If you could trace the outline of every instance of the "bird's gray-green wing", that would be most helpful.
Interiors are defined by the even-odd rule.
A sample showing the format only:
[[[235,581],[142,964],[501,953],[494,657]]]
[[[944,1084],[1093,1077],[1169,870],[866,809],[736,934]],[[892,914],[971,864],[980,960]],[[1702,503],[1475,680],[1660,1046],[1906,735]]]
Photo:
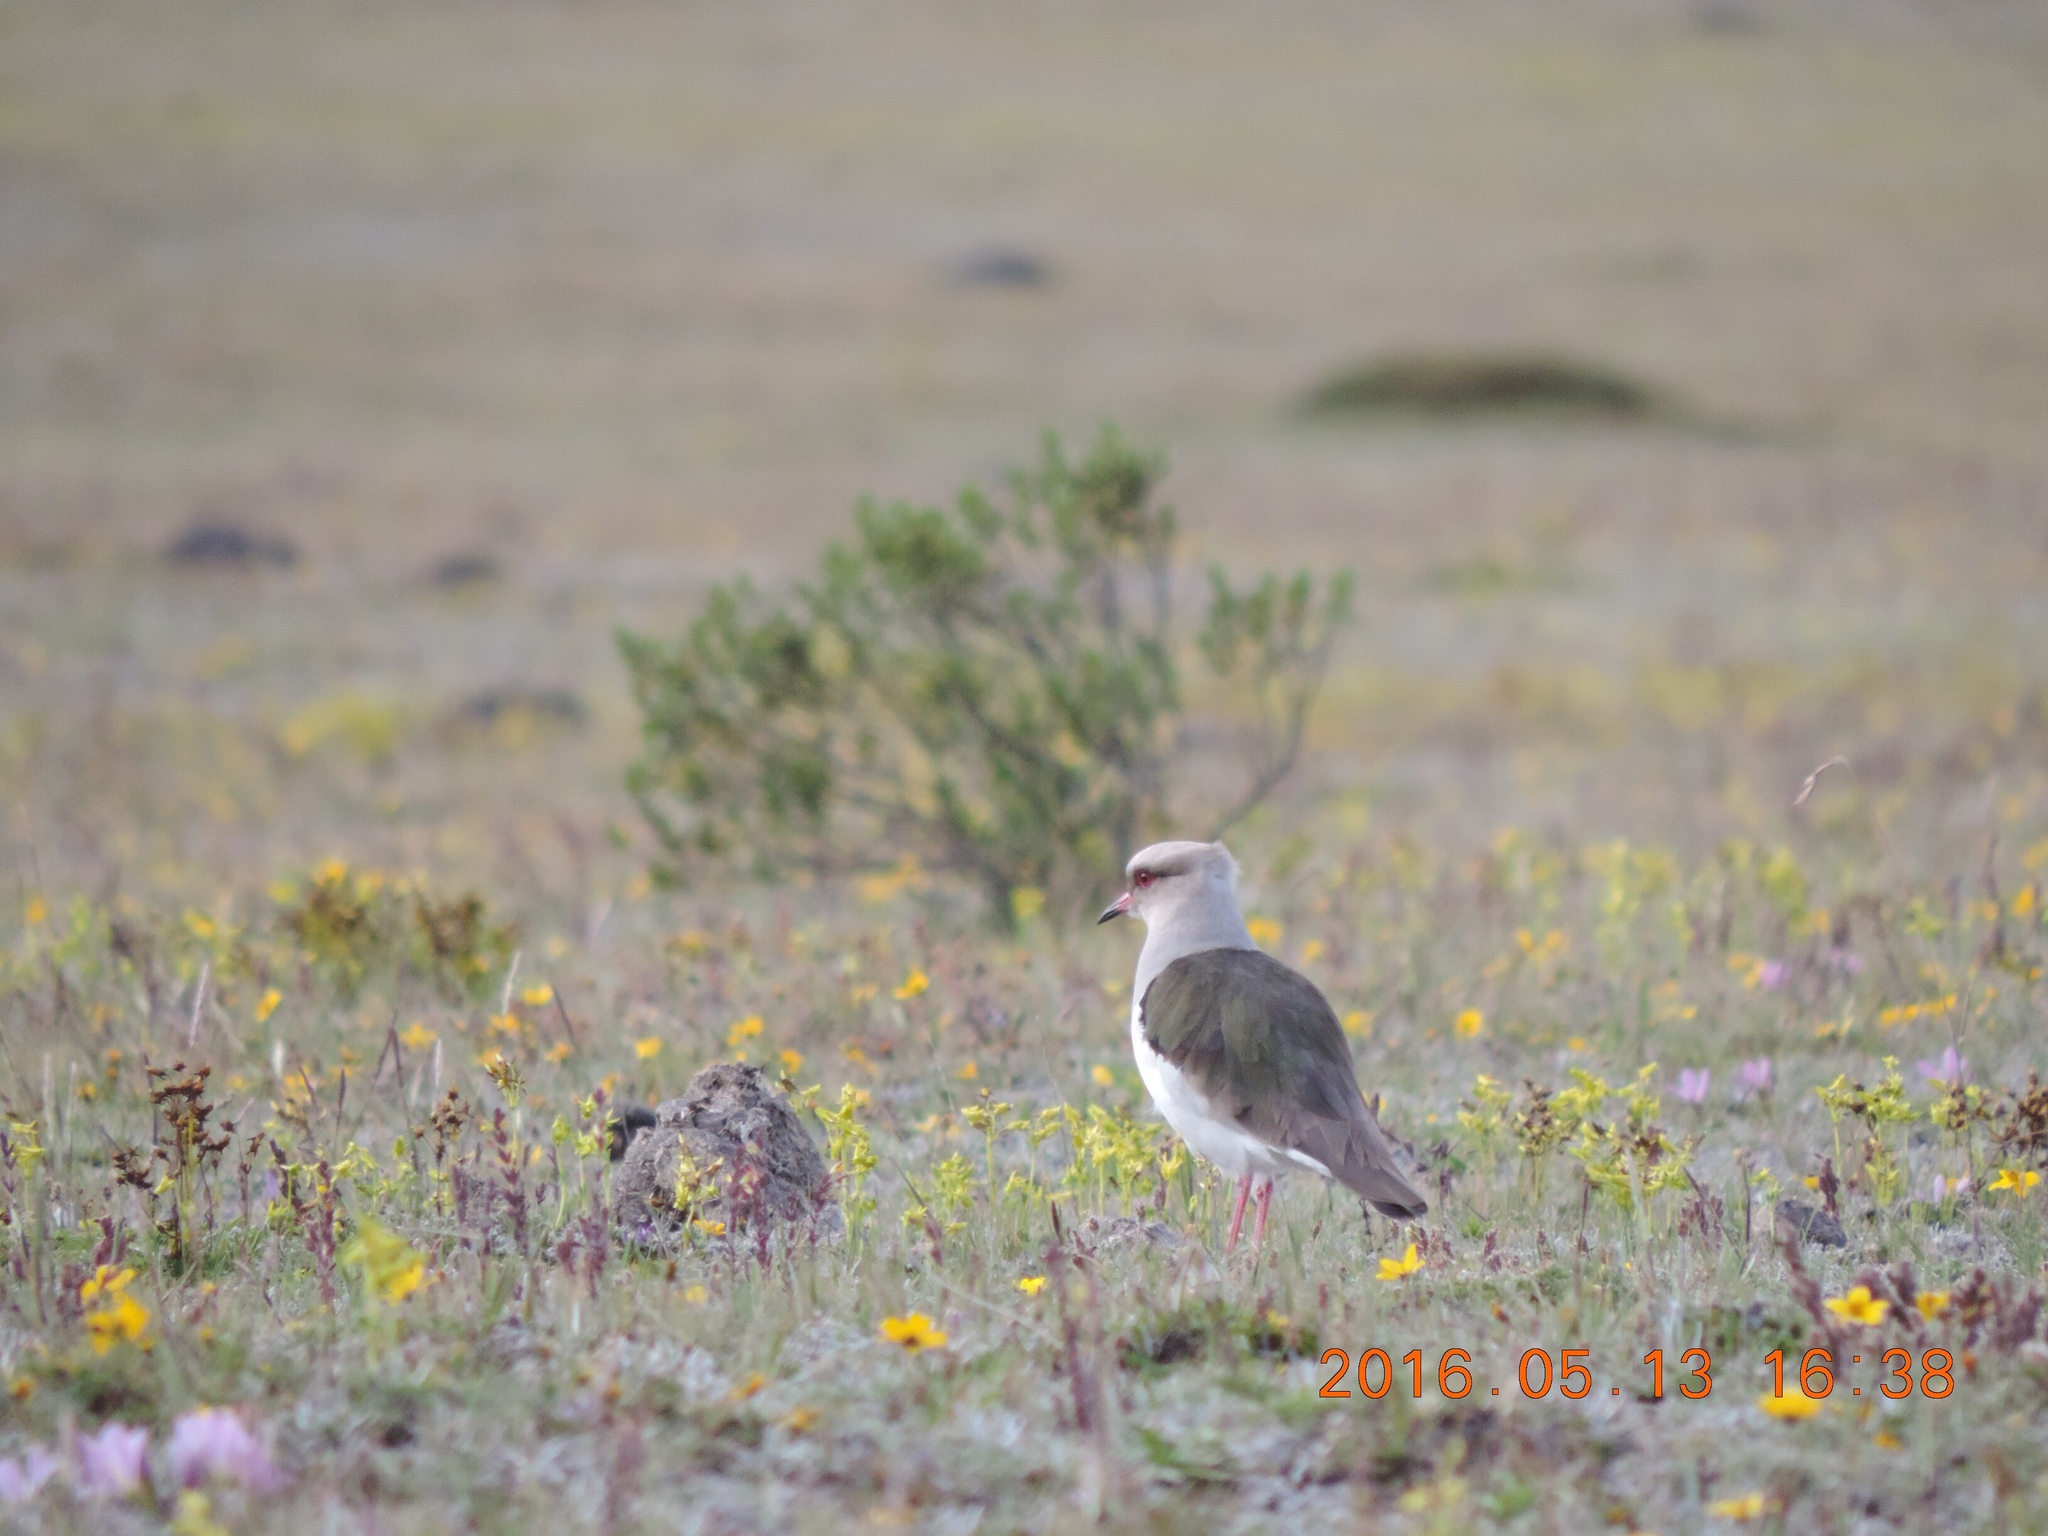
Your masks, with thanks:
[[[1272,957],[1251,949],[1218,949],[1191,954],[1171,963],[1150,983],[1139,1007],[1146,1042],[1208,1099],[1212,1113],[1232,1120],[1263,1141],[1311,1156],[1388,1215],[1421,1216],[1427,1204],[1400,1171],[1358,1087],[1348,1041],[1329,1003],[1312,983]]]

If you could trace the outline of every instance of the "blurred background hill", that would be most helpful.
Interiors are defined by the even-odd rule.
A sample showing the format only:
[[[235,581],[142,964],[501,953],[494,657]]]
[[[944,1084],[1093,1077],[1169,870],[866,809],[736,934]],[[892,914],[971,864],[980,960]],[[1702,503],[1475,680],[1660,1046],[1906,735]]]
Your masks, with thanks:
[[[1169,488],[1200,559],[1355,567],[1365,621],[1340,661],[1302,786],[1397,825],[1442,820],[1467,844],[1507,821],[1690,841],[1777,829],[1805,770],[1840,751],[1858,772],[1821,810],[1857,837],[1875,815],[1904,851],[1973,866],[1982,830],[2040,809],[2048,679],[2048,11],[2004,0],[1178,5],[363,3],[23,0],[0,13],[0,739],[20,881],[101,883],[141,869],[203,888],[330,853],[472,864],[491,878],[575,886],[608,828],[636,837],[617,779],[634,739],[612,628],[677,628],[708,581],[744,569],[770,584],[804,570],[860,493],[933,499],[1031,456],[1043,428],[1083,441],[1106,419],[1173,457]],[[1304,411],[1317,388],[1383,361],[1536,360],[1585,366],[1657,403],[1637,413]]]

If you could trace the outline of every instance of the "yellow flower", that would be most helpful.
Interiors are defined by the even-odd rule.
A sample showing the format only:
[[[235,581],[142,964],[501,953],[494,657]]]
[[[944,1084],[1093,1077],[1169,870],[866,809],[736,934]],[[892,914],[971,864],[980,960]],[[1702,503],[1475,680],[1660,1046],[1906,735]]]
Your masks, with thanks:
[[[135,1279],[135,1271],[125,1266],[117,1271],[108,1265],[100,1265],[93,1276],[80,1286],[80,1302],[90,1302],[115,1295],[124,1290]]]
[[[1027,1276],[1019,1279],[1017,1283],[1018,1289],[1028,1295],[1035,1296],[1041,1292],[1047,1283],[1047,1276]]]
[[[421,1021],[414,1020],[408,1027],[406,1031],[399,1036],[401,1043],[408,1048],[416,1050],[423,1050],[435,1043],[438,1037],[436,1032],[427,1029]]]
[[[818,1417],[817,1411],[806,1407],[798,1407],[790,1412],[784,1420],[784,1426],[793,1433],[804,1433],[814,1426]]]
[[[1757,1406],[1773,1418],[1794,1421],[1807,1419],[1819,1413],[1824,1405],[1821,1400],[1809,1397],[1800,1391],[1789,1391],[1781,1397],[1767,1392],[1757,1398]]]
[[[552,986],[546,982],[521,990],[521,1002],[532,1007],[541,1007],[553,1002],[555,994]]]
[[[360,1269],[367,1291],[388,1304],[396,1304],[420,1289],[426,1279],[424,1256],[410,1246],[402,1236],[373,1219],[364,1217],[355,1236],[343,1247],[338,1256],[342,1264]]]
[[[1091,1070],[1092,1080],[1100,1087],[1113,1087],[1115,1080],[1114,1075],[1111,1069],[1106,1065],[1098,1063]]]
[[[1011,891],[1011,902],[1013,917],[1019,923],[1025,922],[1043,910],[1046,898],[1045,892],[1038,887],[1020,886]]]
[[[1400,1259],[1382,1258],[1379,1262],[1378,1278],[1383,1281],[1398,1281],[1424,1268],[1424,1263],[1418,1253],[1416,1244],[1411,1242]]]
[[[2041,1182],[2041,1175],[2034,1170],[2000,1169],[1999,1177],[1989,1186],[1989,1190],[2011,1190],[2021,1198],[2026,1198],[2034,1187]]]
[[[1364,1010],[1352,1010],[1345,1015],[1342,1021],[1346,1033],[1369,1038],[1375,1014]]]
[[[634,1044],[634,1050],[637,1057],[642,1060],[650,1060],[659,1054],[663,1043],[659,1037],[649,1036],[637,1040]]]
[[[916,997],[928,990],[930,984],[928,976],[920,969],[914,968],[899,987],[894,990],[894,997],[898,1000],[908,1000]]]
[[[942,1331],[936,1329],[930,1316],[919,1313],[912,1313],[906,1316],[884,1318],[880,1329],[882,1336],[888,1341],[899,1345],[912,1354],[925,1349],[944,1347],[949,1337]]]
[[[1484,1015],[1479,1009],[1466,1009],[1457,1016],[1455,1022],[1456,1033],[1462,1038],[1473,1038],[1482,1033],[1484,1026]]]
[[[696,1227],[708,1236],[714,1237],[723,1236],[727,1230],[724,1222],[706,1218],[696,1218],[693,1223]]]
[[[963,1065],[956,1074],[960,1080],[971,1081],[978,1077],[978,1064],[971,1060]]]
[[[792,1049],[784,1049],[778,1053],[778,1059],[787,1074],[793,1077],[796,1072],[803,1066],[805,1058],[802,1054]]]
[[[48,905],[41,895],[32,895],[27,900],[24,907],[24,926],[35,927],[42,925],[48,918]]]
[[[494,1031],[515,1035],[519,1034],[523,1028],[522,1022],[515,1014],[508,1013],[490,1016],[489,1027]]]
[[[263,992],[255,1008],[255,1021],[260,1024],[267,1021],[282,1001],[282,992],[274,987]]]
[[[682,1299],[688,1305],[695,1306],[704,1305],[708,1300],[708,1291],[702,1284],[696,1284],[688,1287],[683,1293]]]
[[[1916,1294],[1915,1305],[1925,1320],[1932,1321],[1948,1308],[1951,1295],[1946,1291],[1921,1291]]]
[[[1707,1511],[1712,1516],[1739,1521],[1748,1521],[1762,1518],[1773,1510],[1773,1502],[1761,1493],[1752,1493],[1740,1497],[1717,1500],[1708,1504]]]
[[[757,1015],[750,1015],[736,1022],[728,1032],[727,1043],[728,1049],[736,1051],[741,1049],[745,1042],[762,1034],[764,1027],[763,1019]]]
[[[553,1064],[559,1064],[567,1059],[572,1050],[568,1041],[558,1041],[544,1052],[544,1058]]]
[[[1313,963],[1327,953],[1327,945],[1322,939],[1311,939],[1302,946],[1300,957],[1302,964]]]
[[[1267,918],[1252,918],[1247,925],[1247,931],[1256,944],[1269,948],[1276,946],[1281,942],[1285,930],[1280,923]]]
[[[1874,1297],[1866,1286],[1855,1286],[1845,1296],[1826,1299],[1825,1306],[1838,1317],[1863,1326],[1875,1326],[1882,1323],[1889,1309],[1890,1303],[1883,1299]]]
[[[1576,1053],[1586,1051],[1588,1042],[1582,1037],[1574,1036],[1568,1039],[1566,1043],[1568,1050]]]
[[[117,1271],[102,1264],[92,1278],[80,1285],[81,1302],[98,1303],[84,1315],[90,1342],[96,1354],[104,1355],[119,1341],[142,1343],[151,1315],[149,1310],[125,1292],[135,1277],[134,1270],[125,1267]]]
[[[1897,1436],[1888,1431],[1881,1431],[1873,1437],[1873,1443],[1876,1447],[1888,1451],[1895,1451],[1903,1448],[1903,1441]]]
[[[192,1489],[184,1489],[179,1492],[175,1516],[169,1526],[172,1536],[230,1536],[229,1529],[213,1518],[210,1501],[206,1495]]]

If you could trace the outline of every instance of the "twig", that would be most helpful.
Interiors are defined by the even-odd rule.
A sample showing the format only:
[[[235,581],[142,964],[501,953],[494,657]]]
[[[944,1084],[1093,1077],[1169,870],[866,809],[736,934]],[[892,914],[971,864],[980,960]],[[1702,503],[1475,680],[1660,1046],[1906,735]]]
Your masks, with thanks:
[[[203,965],[195,990],[187,1036],[187,1050],[191,1052],[196,1046],[196,1039],[210,980],[210,958]]]

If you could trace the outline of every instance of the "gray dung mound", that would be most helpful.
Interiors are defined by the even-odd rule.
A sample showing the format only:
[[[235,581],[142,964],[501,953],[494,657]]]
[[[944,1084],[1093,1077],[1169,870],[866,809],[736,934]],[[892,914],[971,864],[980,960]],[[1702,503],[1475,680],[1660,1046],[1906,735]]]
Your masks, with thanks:
[[[1789,1233],[1808,1243],[1824,1247],[1846,1247],[1846,1235],[1838,1219],[1822,1208],[1791,1200],[1778,1200],[1774,1213],[1774,1235],[1781,1243]]]
[[[787,1103],[756,1066],[721,1062],[699,1071],[682,1097],[660,1104],[653,1125],[633,1135],[613,1185],[617,1218],[628,1234],[645,1242],[678,1232],[685,1219],[722,1222],[731,1234],[756,1226],[816,1221],[821,1234],[836,1236],[843,1228],[824,1160]],[[675,1196],[685,1157],[700,1197],[689,1209],[678,1209]]]

